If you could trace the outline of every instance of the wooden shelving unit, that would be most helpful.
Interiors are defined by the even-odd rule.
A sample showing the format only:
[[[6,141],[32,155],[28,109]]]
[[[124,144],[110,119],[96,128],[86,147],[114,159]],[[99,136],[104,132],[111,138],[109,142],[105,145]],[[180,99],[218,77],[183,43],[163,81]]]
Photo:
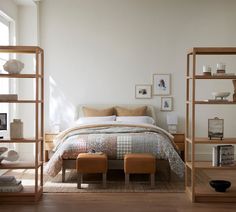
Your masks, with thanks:
[[[196,153],[196,145],[223,144],[236,144],[236,138],[225,138],[222,140],[215,140],[217,139],[210,140],[207,138],[198,138],[195,133],[196,129],[196,105],[216,105],[220,107],[222,105],[235,105],[236,102],[230,101],[215,101],[217,102],[212,101],[196,100],[196,80],[235,80],[236,76],[208,76],[198,75],[196,69],[196,61],[197,55],[236,55],[236,47],[224,48],[208,48],[202,47],[200,48],[193,48],[188,51],[187,58],[186,88],[186,131],[185,146],[186,176],[185,180],[186,188],[186,193],[190,198],[194,202],[236,202],[236,186],[232,186],[228,192],[224,193],[216,192],[208,185],[202,185],[197,182],[197,177],[198,171],[208,170],[221,172],[226,171],[236,170],[236,164],[230,166],[226,166],[214,167],[210,161],[197,161],[195,157]],[[192,67],[190,72],[190,60],[191,58]]]
[[[35,143],[35,157],[34,161],[23,161],[8,163],[4,162],[0,165],[0,169],[6,169],[10,170],[19,169],[33,169],[35,178],[33,186],[28,186],[23,184],[24,189],[20,192],[0,192],[0,203],[13,202],[34,202],[38,201],[41,197],[43,193],[43,155],[44,133],[44,51],[40,47],[34,46],[0,46],[0,53],[34,54],[35,58],[35,73],[31,74],[0,74],[0,78],[6,78],[27,79],[35,79],[35,98],[33,99],[9,101],[0,101],[0,103],[23,104],[33,104],[35,108],[35,115],[31,118],[34,120],[35,130],[35,134],[33,138],[14,139],[6,138],[0,140],[0,144],[3,143]]]

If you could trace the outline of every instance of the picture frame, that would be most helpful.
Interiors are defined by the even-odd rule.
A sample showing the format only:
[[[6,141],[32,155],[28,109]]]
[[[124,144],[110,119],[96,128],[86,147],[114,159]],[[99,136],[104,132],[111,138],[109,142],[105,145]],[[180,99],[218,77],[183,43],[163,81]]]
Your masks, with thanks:
[[[171,75],[169,74],[153,74],[153,95],[160,95],[158,96],[170,95],[171,93]]]
[[[172,111],[173,109],[173,97],[161,97],[161,111]]]
[[[138,99],[150,99],[152,96],[152,86],[147,84],[146,85],[142,84],[143,85],[139,84],[141,85],[136,85],[135,88],[135,98]]]
[[[213,118],[215,119],[208,119],[208,137],[211,141],[212,138],[220,138],[222,141],[224,134],[224,119],[221,119],[217,117]]]
[[[7,113],[0,113],[0,130],[7,130]]]

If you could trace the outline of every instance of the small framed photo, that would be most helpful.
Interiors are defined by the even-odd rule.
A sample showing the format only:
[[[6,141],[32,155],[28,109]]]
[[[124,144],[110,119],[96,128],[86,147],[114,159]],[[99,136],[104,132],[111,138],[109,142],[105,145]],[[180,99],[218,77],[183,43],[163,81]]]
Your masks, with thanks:
[[[172,111],[173,109],[173,97],[161,97],[161,111]]]
[[[149,85],[136,85],[135,88],[135,98],[138,99],[150,99],[152,96],[152,91],[151,87],[153,86]]]
[[[7,113],[0,113],[0,130],[7,130]]]
[[[170,74],[154,74],[153,77],[153,95],[170,95],[171,91],[171,79]]]
[[[210,140],[213,138],[220,138],[221,140],[223,139],[224,129],[224,119],[220,119],[216,117],[213,119],[208,119],[208,136]]]

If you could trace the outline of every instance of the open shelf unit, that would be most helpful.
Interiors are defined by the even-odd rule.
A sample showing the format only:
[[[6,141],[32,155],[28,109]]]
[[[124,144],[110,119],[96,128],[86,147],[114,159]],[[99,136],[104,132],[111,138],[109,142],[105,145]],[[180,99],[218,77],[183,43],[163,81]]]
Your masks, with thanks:
[[[196,71],[196,61],[197,55],[236,55],[236,47],[225,47],[218,48],[212,47],[208,48],[202,47],[200,48],[193,48],[188,51],[187,58],[186,88],[186,136],[185,140],[186,178],[185,177],[186,192],[187,194],[193,202],[236,202],[236,186],[231,186],[228,192],[223,193],[219,192],[216,192],[208,186],[199,185],[197,181],[197,171],[205,170],[222,171],[226,171],[236,170],[236,164],[228,166],[224,166],[214,167],[211,162],[207,161],[198,161],[195,159],[196,151],[196,145],[219,144],[236,144],[236,138],[225,138],[222,140],[218,140],[214,139],[210,140],[207,138],[199,138],[195,136],[196,126],[196,105],[218,105],[219,107],[222,105],[232,105],[236,104],[236,102],[232,101],[212,101],[196,100],[196,80],[235,80],[236,76],[214,76],[208,76],[198,75]],[[192,68],[190,68],[190,59],[192,59]]]
[[[31,88],[35,90],[35,98],[33,99],[22,100],[6,101],[0,101],[0,103],[23,104],[33,104],[35,109],[35,114],[32,118],[32,123],[35,127],[35,134],[33,138],[14,139],[6,138],[0,140],[0,144],[3,143],[35,143],[35,157],[34,161],[20,161],[8,163],[9,162],[2,162],[0,165],[0,170],[3,169],[13,170],[16,169],[30,169],[34,170],[34,186],[28,186],[23,184],[23,190],[20,192],[0,192],[0,203],[13,202],[34,202],[38,201],[41,197],[43,193],[43,164],[44,124],[44,51],[40,47],[34,46],[0,46],[0,53],[26,54],[30,54],[34,55],[35,59],[35,73],[31,74],[6,74],[1,73],[0,78],[15,78],[20,80],[23,79],[35,79],[35,88]]]

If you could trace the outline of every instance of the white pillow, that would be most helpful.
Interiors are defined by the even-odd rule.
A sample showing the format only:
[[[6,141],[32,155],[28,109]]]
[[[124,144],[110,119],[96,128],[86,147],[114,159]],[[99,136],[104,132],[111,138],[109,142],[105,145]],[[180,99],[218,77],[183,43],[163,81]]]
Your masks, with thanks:
[[[108,116],[92,117],[83,117],[79,118],[76,122],[76,124],[89,124],[103,122],[115,121],[116,117],[115,115],[113,116]]]
[[[116,121],[125,122],[133,123],[138,124],[150,124],[154,125],[155,124],[155,120],[151,117],[147,116],[117,116],[116,119]]]

